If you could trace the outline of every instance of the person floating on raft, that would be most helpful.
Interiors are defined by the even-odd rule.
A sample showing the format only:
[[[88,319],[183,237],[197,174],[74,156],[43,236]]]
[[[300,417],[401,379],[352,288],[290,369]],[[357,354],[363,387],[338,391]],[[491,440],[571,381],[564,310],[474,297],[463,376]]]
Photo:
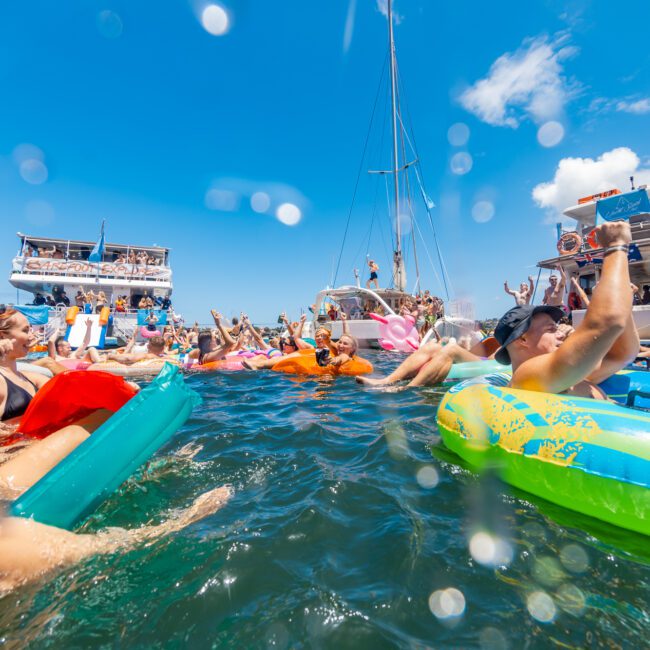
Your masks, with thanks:
[[[343,334],[337,342],[331,341],[331,334],[330,330],[322,326],[317,329],[314,336],[315,347],[302,339],[302,330],[307,316],[303,314],[296,330],[290,330],[294,335],[280,341],[280,346],[283,356],[268,359],[261,357],[243,360],[243,366],[250,370],[271,369],[275,371],[299,374],[358,374],[372,371],[372,366],[366,361],[357,356],[358,344],[357,340],[349,334],[347,316],[342,312],[341,317],[343,329]]]
[[[0,455],[0,493],[5,500],[15,499],[38,481],[86,439],[114,413],[110,410],[101,408],[67,425],[53,431],[42,439],[17,436],[16,431],[21,429],[32,411],[28,410],[39,391],[48,392],[48,381],[66,380],[66,376],[49,379],[41,374],[17,371],[17,360],[27,356],[35,338],[26,316],[15,310],[0,304],[0,447],[9,451]],[[225,504],[232,494],[228,486],[214,489],[200,496],[187,508],[161,524],[128,530],[113,528],[98,534],[78,534],[21,517],[0,517],[0,593],[34,580],[46,573],[94,555],[122,551],[175,532],[213,513]],[[103,376],[102,384],[114,384],[122,399],[128,399],[137,391],[121,378]],[[92,377],[84,373],[72,372],[75,378]],[[39,417],[50,421],[53,414],[49,411]],[[89,380],[97,384],[98,375]]]

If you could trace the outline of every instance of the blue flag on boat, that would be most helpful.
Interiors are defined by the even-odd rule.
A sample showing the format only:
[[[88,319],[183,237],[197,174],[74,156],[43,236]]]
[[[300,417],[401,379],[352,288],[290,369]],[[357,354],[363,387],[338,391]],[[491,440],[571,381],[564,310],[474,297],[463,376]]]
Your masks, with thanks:
[[[618,194],[596,202],[596,223],[599,224],[605,221],[628,220],[632,216],[643,213],[650,213],[650,200],[645,189],[640,189],[635,191],[622,194]]]
[[[49,317],[49,307],[45,305],[34,306],[30,305],[14,305],[14,309],[27,317],[30,325],[35,325],[37,326],[47,324]]]
[[[104,228],[105,223],[106,222],[102,221],[100,236],[94,247],[91,252],[88,259],[91,262],[101,262],[103,257],[105,247],[105,243]]]

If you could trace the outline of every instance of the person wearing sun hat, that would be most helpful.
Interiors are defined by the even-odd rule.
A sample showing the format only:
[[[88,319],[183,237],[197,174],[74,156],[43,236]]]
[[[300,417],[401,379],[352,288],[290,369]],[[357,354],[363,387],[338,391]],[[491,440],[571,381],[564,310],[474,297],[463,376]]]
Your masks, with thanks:
[[[630,222],[620,221],[606,223],[596,228],[599,244],[603,249],[603,263],[600,282],[596,288],[584,319],[567,340],[558,326],[558,322],[565,314],[561,308],[548,305],[535,307],[530,305],[518,306],[508,311],[499,321],[495,330],[495,337],[501,346],[494,356],[502,364],[512,363],[513,374],[510,386],[514,388],[553,393],[563,393],[606,400],[604,393],[596,386],[635,359],[639,349],[639,338],[632,317],[632,302],[627,251],[631,240]]]

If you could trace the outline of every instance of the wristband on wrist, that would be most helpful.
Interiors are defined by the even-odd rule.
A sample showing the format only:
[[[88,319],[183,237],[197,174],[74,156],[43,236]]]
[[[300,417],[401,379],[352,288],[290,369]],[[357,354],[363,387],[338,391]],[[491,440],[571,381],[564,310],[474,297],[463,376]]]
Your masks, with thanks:
[[[610,253],[618,251],[628,253],[629,249],[629,245],[625,244],[620,244],[622,245],[616,245],[605,248],[604,252],[603,253],[604,256],[609,254]]]

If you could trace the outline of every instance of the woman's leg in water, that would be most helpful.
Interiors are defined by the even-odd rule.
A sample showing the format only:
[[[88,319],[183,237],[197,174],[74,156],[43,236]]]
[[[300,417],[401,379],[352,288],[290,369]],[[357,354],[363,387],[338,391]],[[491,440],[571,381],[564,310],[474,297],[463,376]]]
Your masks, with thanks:
[[[140,543],[147,542],[178,531],[192,523],[212,514],[226,504],[231,495],[230,487],[220,487],[205,493],[199,497],[187,508],[161,524],[128,530],[113,528],[94,534],[77,534],[27,519],[11,517],[0,520],[0,590],[6,591],[36,578],[54,569],[78,562],[89,556],[126,550]]]
[[[250,370],[256,370],[271,369],[278,361],[290,358],[294,358],[302,355],[298,351],[290,354],[281,356],[280,357],[276,356],[271,358],[267,358],[261,355],[242,360],[243,365]]]
[[[55,432],[46,438],[31,445],[24,450],[16,453],[16,457],[0,466],[0,489],[11,498],[15,498],[33,485],[71,452],[112,415],[111,411],[100,409],[72,425],[67,426]]]
[[[357,382],[368,385],[387,385],[416,376],[420,369],[434,357],[443,347],[437,342],[429,342],[419,349],[415,351],[410,355],[391,373],[382,379],[375,379],[362,376],[356,377]]]
[[[455,343],[448,343],[425,364],[407,386],[412,387],[427,385],[435,385],[441,383],[448,375],[454,363],[461,363],[481,360],[479,357]]]

